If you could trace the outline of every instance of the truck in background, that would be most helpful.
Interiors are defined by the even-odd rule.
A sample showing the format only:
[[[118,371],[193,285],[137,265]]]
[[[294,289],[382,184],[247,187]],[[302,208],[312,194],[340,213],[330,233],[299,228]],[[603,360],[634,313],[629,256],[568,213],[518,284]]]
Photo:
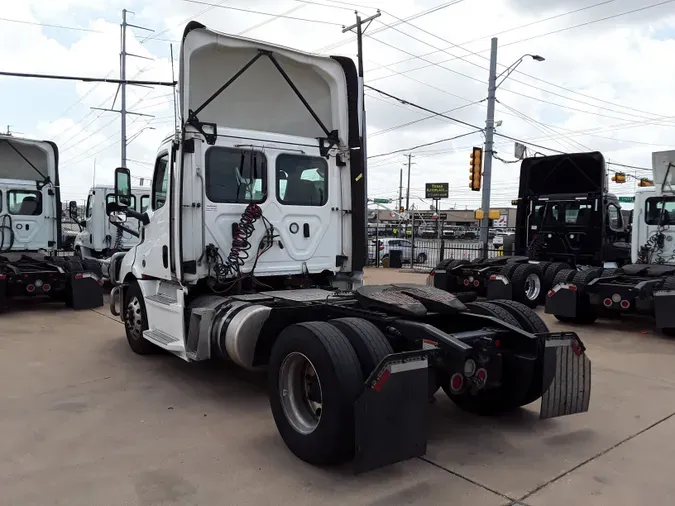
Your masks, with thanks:
[[[77,202],[73,201],[69,203],[69,215],[79,226],[80,230],[75,239],[73,245],[74,251],[81,258],[83,265],[105,279],[109,278],[108,268],[111,256],[116,252],[127,251],[139,241],[140,226],[137,220],[129,221],[122,227],[111,224],[106,209],[107,203],[115,202],[114,185],[96,185],[89,190],[83,217],[78,216]],[[143,214],[148,209],[150,198],[150,188],[134,187],[131,192],[129,208]]]
[[[100,280],[95,274],[84,269],[78,258],[61,250],[62,232],[62,216],[58,164],[58,148],[54,142],[21,138],[10,135],[0,135],[0,309],[8,308],[17,298],[38,298],[63,301],[67,306],[77,309],[85,309],[102,306],[103,298]]]
[[[511,410],[542,397],[541,418],[588,411],[590,395],[590,362],[578,337],[573,332],[551,333],[533,311],[515,303],[465,305],[448,292],[417,285],[362,286],[367,254],[366,169],[360,136],[362,88],[351,58],[319,56],[217,32],[191,21],[182,37],[179,83],[182,124],[179,134],[166,138],[157,151],[149,211],[141,213],[131,208],[130,170],[118,167],[115,174],[116,202],[107,205],[112,222],[121,225],[130,217],[142,222],[141,240],[126,253],[114,253],[111,262],[111,311],[122,319],[130,349],[143,356],[163,349],[190,363],[220,357],[248,370],[267,369],[270,407],[278,430],[287,447],[302,460],[315,464],[337,464],[351,461],[358,472],[425,454],[428,400],[440,387],[462,410],[485,415]],[[559,403],[555,399],[569,395],[575,402]],[[558,368],[562,361],[575,367]]]
[[[553,314],[561,321],[580,323],[593,323],[600,315],[619,316],[623,314],[636,313],[653,317],[657,328],[669,335],[675,335],[675,240],[675,233],[670,227],[675,221],[675,192],[673,188],[675,168],[675,151],[652,153],[653,186],[638,188],[636,192],[631,227],[631,262],[612,269],[577,270],[565,269],[558,273],[546,300],[546,312]]]
[[[515,235],[506,237],[503,256],[472,261],[448,259],[438,265],[432,273],[429,284],[451,292],[474,291],[489,298],[511,298],[533,307],[544,301],[557,273],[564,269],[623,265],[630,262],[630,243],[627,225],[623,220],[618,198],[608,191],[605,159],[599,151],[527,158],[521,163],[517,209]]]

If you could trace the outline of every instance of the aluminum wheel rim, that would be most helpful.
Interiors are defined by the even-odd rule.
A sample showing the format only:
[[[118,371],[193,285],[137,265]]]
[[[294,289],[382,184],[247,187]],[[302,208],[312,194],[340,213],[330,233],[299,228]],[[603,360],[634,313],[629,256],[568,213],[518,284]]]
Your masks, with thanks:
[[[525,294],[528,300],[537,300],[541,292],[541,279],[537,274],[533,273],[527,276],[525,283]]]
[[[142,334],[142,311],[140,301],[138,297],[134,297],[127,303],[125,325],[131,337],[136,340],[140,339]]]
[[[322,413],[322,397],[321,382],[311,361],[304,354],[297,352],[293,352],[286,356],[281,366],[278,385],[282,408],[288,421],[297,432],[306,435],[311,433],[318,427]]]

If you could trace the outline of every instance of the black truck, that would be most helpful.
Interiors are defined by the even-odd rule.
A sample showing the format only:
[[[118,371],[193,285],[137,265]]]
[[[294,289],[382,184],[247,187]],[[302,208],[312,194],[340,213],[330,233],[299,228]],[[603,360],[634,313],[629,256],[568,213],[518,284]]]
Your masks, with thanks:
[[[515,235],[505,237],[502,256],[483,258],[473,261],[449,259],[439,262],[428,284],[452,292],[473,291],[490,299],[509,298],[533,307],[544,301],[547,292],[552,286],[557,274],[564,269],[598,267],[610,264],[617,267],[630,262],[630,231],[624,220],[617,196],[608,193],[605,159],[599,151],[527,158],[521,164],[518,199],[512,202],[517,206]]]

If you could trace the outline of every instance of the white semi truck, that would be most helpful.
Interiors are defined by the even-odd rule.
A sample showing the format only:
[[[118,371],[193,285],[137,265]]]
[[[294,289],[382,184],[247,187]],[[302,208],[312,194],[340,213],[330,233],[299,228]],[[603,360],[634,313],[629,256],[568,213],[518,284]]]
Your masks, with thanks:
[[[90,189],[87,198],[83,217],[78,215],[77,202],[73,201],[69,202],[69,212],[70,216],[80,228],[74,241],[73,248],[75,252],[82,260],[83,264],[104,278],[109,278],[108,269],[111,257],[114,253],[127,251],[138,242],[140,231],[140,226],[137,220],[129,221],[123,227],[111,225],[106,209],[106,203],[115,202],[114,186],[108,185],[96,185]],[[150,199],[149,188],[132,188],[129,208],[143,214],[148,208]]]
[[[62,232],[62,212],[58,165],[58,148],[53,142],[15,137],[11,135],[0,135],[0,310],[7,308],[18,298],[28,298],[63,301],[67,306],[77,309],[85,309],[103,306],[103,296],[99,278],[83,267],[78,258],[61,250]]]
[[[587,411],[590,397],[590,363],[575,333],[551,333],[533,311],[516,303],[465,305],[453,295],[430,287],[414,285],[362,286],[366,254],[366,172],[360,140],[362,88],[351,58],[325,57],[219,33],[193,21],[186,27],[182,40],[179,83],[182,123],[179,134],[166,138],[157,152],[149,208],[144,214],[128,207],[131,198],[129,169],[119,168],[115,172],[116,202],[107,204],[112,223],[122,224],[131,217],[142,222],[140,241],[126,253],[116,253],[111,260],[111,311],[121,316],[130,348],[139,355],[165,350],[190,363],[220,357],[249,370],[268,369],[270,408],[282,439],[296,456],[315,465],[351,461],[360,472],[426,453],[426,417],[429,397],[441,387],[459,407],[473,413],[491,414],[514,409],[542,397],[542,418]]]

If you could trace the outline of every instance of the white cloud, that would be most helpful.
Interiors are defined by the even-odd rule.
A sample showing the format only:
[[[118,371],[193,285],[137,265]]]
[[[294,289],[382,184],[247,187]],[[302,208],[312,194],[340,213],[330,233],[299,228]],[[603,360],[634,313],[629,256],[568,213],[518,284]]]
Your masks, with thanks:
[[[600,150],[612,161],[649,167],[651,151],[668,148],[675,119],[675,101],[670,92],[675,82],[675,69],[667,65],[675,47],[675,12],[668,5],[596,23],[592,21],[648,5],[650,0],[619,0],[568,15],[563,14],[591,4],[577,0],[537,2],[530,0],[465,0],[404,24],[396,20],[442,4],[438,1],[401,0],[392,3],[360,1],[367,16],[376,8],[387,9],[368,29],[364,43],[367,82],[376,87],[439,112],[459,107],[486,97],[490,35],[499,34],[499,63],[509,65],[526,52],[544,55],[546,62],[524,61],[512,75],[498,89],[497,119],[502,121],[500,133],[562,151],[588,149]],[[128,51],[154,60],[128,59],[128,77],[152,80],[171,80],[167,41],[179,39],[189,16],[219,30],[265,40],[311,51],[330,46],[330,53],[356,55],[352,34],[342,34],[340,25],[354,22],[352,7],[325,0],[315,1],[344,9],[319,6],[293,0],[228,0],[221,5],[324,21],[337,26],[284,19],[176,0],[138,0],[124,3],[136,13],[129,22],[155,28],[154,40],[141,44],[144,31],[128,38]],[[4,70],[77,75],[118,76],[119,24],[123,3],[117,0],[65,0],[61,2],[32,0],[7,4],[3,18],[81,27],[95,32],[62,31],[33,25],[3,23],[0,33],[0,58]],[[31,111],[32,129],[24,131],[53,138],[62,146],[62,180],[66,194],[83,195],[89,186],[96,156],[97,179],[109,182],[119,159],[119,116],[89,109],[93,106],[111,107],[116,86],[72,82],[79,103],[63,102],[56,112]],[[384,153],[465,133],[470,129],[440,118],[428,119],[403,128],[377,133],[428,115],[368,90],[369,154]],[[451,183],[451,204],[474,206],[480,195],[468,189],[468,157],[471,147],[482,143],[482,135],[476,135],[416,150],[411,178],[412,195],[423,195],[424,182],[447,181]],[[128,148],[129,165],[135,174],[149,175],[156,145],[173,126],[170,89],[128,88],[128,104],[133,110],[156,117],[129,117],[129,135],[149,126]],[[406,159],[402,154],[372,159],[368,189],[374,194],[397,196],[399,170]],[[493,194],[498,205],[508,203],[515,195],[518,165],[494,162]],[[453,117],[481,127],[485,123],[485,102],[448,113]],[[512,159],[513,143],[502,137],[495,138],[500,157]],[[47,95],[53,82],[47,80],[41,85]],[[616,189],[628,194],[632,183]],[[6,123],[14,124],[21,118],[7,117]],[[30,96],[17,96],[11,100],[31,100]]]

